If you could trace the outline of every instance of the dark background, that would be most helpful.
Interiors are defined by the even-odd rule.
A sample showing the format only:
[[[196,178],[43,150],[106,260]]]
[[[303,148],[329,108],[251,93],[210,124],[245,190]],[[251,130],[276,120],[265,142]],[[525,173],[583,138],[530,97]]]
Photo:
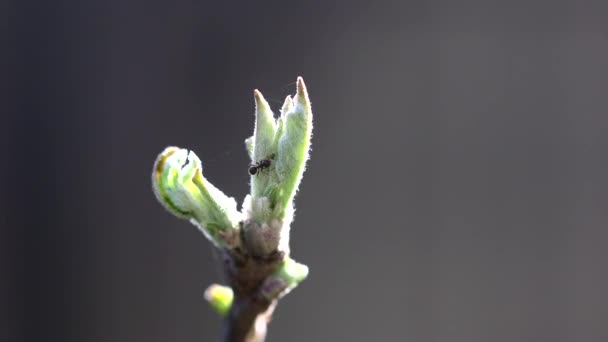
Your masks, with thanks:
[[[220,321],[203,300],[205,286],[222,279],[210,245],[193,226],[166,213],[151,194],[150,173],[155,156],[168,144],[192,148],[204,162],[206,177],[240,203],[248,190],[247,158],[242,141],[253,131],[253,88],[259,88],[276,109],[295,88],[296,76],[304,76],[316,113],[312,157],[296,202],[297,213],[292,232],[293,258],[310,266],[310,277],[281,302],[270,330],[269,341],[608,341],[608,157],[608,31],[606,2],[560,1],[535,2],[493,1],[298,2],[280,1],[56,1],[10,1],[2,4],[2,82],[0,235],[0,341],[211,341],[217,337]]]

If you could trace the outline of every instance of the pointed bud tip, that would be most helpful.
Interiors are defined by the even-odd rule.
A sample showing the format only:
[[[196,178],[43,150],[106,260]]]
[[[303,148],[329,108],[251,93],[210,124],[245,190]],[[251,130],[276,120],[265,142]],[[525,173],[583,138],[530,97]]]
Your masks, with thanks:
[[[289,110],[290,110],[293,105],[293,101],[290,95],[287,95],[285,99],[284,103],[281,109],[281,113],[283,117]]]
[[[261,103],[265,102],[265,100],[261,92],[257,89],[255,89],[254,92],[254,98],[256,102],[257,103]]]
[[[297,81],[297,86],[298,92],[302,92],[302,93],[306,92],[306,86],[305,86],[303,78],[300,76],[298,76]]]
[[[254,89],[254,97],[256,105],[257,110],[263,109],[265,111],[270,111],[270,107],[268,103],[262,94],[258,89]]]
[[[297,92],[295,98],[301,100],[303,100],[303,102],[308,102],[308,95],[307,91],[306,86],[302,77],[299,76],[297,79]]]

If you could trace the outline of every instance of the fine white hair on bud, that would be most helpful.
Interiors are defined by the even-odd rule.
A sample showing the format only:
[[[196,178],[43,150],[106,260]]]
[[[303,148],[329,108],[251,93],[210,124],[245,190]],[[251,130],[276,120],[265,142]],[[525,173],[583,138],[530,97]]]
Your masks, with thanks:
[[[285,116],[292,108],[293,106],[293,102],[291,96],[287,96],[281,109],[281,117]]]
[[[312,111],[306,88],[303,79],[299,76],[297,84],[297,92],[291,101],[286,101],[285,107],[290,108],[284,113],[282,113],[282,134],[278,141],[276,170],[282,183],[281,190],[277,199],[277,215],[283,217],[288,212],[288,208],[292,206],[293,198],[301,181],[309,155],[311,137],[312,135]]]
[[[310,143],[312,132],[312,112],[307,90],[302,78],[298,77],[296,94],[292,96],[287,96],[281,108],[279,118],[275,121],[272,111],[259,90],[253,91],[256,104],[256,126],[254,132],[254,136],[246,140],[246,145],[252,157],[252,162],[250,166],[251,182],[251,194],[254,201],[261,198],[267,198],[270,206],[253,206],[251,214],[258,221],[277,218],[286,223],[291,222],[293,213],[293,199],[303,175],[306,163],[309,157]]]
[[[276,130],[276,124],[273,113],[268,103],[260,91],[256,89],[254,92],[254,96],[256,107],[256,120],[254,140],[254,161],[257,161],[268,158],[271,153],[272,155],[272,142],[273,142]]]
[[[249,157],[252,161],[254,158],[254,136],[251,136],[245,140],[245,146]]]

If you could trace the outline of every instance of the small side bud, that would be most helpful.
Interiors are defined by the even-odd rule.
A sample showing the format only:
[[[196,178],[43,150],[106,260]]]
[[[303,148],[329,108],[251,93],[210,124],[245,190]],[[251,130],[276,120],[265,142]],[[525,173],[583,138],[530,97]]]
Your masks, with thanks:
[[[278,270],[266,279],[260,288],[259,293],[261,296],[269,300],[282,297],[294,288],[308,276],[309,270],[306,265],[298,263],[290,258],[286,258]]]
[[[216,284],[212,284],[205,290],[204,296],[207,301],[212,308],[221,316],[225,316],[229,311],[231,307],[234,297],[233,290],[229,287]]]

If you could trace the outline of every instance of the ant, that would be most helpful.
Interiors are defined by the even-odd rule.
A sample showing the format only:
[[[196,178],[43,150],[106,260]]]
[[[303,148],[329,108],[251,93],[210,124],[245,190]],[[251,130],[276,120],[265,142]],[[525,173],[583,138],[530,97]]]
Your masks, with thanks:
[[[271,160],[267,159],[264,159],[255,164],[251,164],[248,170],[248,171],[251,176],[255,175],[258,171],[258,170],[261,171],[264,169],[268,168],[271,164]]]

